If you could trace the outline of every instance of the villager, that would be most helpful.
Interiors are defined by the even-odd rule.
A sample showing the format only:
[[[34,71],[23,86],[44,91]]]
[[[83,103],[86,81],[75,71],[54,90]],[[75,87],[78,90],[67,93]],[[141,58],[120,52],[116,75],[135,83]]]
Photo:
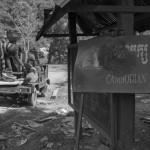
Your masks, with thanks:
[[[32,66],[29,70],[29,72],[26,77],[23,84],[32,83],[36,82],[38,79],[38,75],[36,69],[33,67]]]
[[[41,68],[40,64],[39,66],[37,61],[36,60],[34,63],[34,68],[36,68],[38,74],[41,74],[42,73]]]
[[[20,59],[19,57],[19,53],[22,53],[23,51],[21,47],[15,42],[9,42],[6,44],[6,48],[4,48],[4,55],[7,67],[11,69],[12,71],[13,69],[13,68],[15,65],[13,60],[11,59],[14,59],[21,65],[23,70],[25,69],[24,65]],[[18,71],[18,70],[19,69],[15,70]]]

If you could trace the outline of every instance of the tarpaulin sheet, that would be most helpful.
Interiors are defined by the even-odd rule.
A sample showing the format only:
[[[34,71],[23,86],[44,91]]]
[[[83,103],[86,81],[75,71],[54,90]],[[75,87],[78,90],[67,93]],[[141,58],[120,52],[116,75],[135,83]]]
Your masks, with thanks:
[[[75,64],[74,74],[73,91],[76,92],[88,92],[111,93],[150,93],[150,36],[121,36],[119,37],[101,37],[84,41],[79,42],[77,58]]]

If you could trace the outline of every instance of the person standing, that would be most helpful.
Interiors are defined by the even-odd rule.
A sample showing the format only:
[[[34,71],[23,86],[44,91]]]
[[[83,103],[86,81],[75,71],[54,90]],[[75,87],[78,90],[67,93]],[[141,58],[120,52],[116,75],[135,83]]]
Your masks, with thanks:
[[[14,63],[13,58],[16,60],[19,65],[21,65],[23,70],[25,69],[23,62],[21,61],[19,57],[19,53],[22,53],[23,51],[21,47],[15,42],[8,42],[6,45],[5,54],[5,58],[8,69],[9,67],[12,71],[13,69],[11,68],[15,67],[16,68]],[[17,68],[17,70],[15,69],[17,72],[18,70]]]
[[[7,67],[11,69],[12,70],[14,69],[12,69],[13,67],[11,66],[15,66],[13,59],[15,59],[20,66],[21,64],[23,71],[25,68],[23,62],[20,60],[19,55],[19,54],[23,52],[23,48],[21,48],[21,46],[17,44],[17,42],[19,38],[19,37],[18,33],[13,32],[9,32],[7,33],[8,43],[7,42],[6,47],[4,49],[4,54]],[[18,71],[19,71],[19,69],[15,67],[15,70]]]

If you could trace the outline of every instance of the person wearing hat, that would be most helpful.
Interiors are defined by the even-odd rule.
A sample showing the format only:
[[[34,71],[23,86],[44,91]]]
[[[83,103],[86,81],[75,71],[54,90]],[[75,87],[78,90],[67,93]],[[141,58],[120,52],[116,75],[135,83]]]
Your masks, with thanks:
[[[19,68],[17,68],[15,63],[13,62],[16,61],[20,66],[21,64],[23,71],[25,68],[23,62],[20,60],[19,55],[19,54],[23,52],[23,48],[18,44],[17,43],[18,39],[19,41],[20,34],[16,31],[7,31],[7,38],[8,42],[5,42],[4,45],[4,55],[6,63],[7,68],[11,69],[13,72],[15,67],[15,71],[19,71]]]
[[[29,71],[27,75],[26,76],[25,81],[24,79],[24,84],[37,82],[38,78],[38,76],[37,72],[35,68],[31,66],[29,69]]]

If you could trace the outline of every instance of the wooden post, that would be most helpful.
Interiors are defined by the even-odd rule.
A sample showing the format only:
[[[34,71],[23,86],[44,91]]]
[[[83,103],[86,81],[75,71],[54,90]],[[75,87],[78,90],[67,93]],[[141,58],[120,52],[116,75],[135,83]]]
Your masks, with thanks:
[[[0,56],[0,81],[2,77],[2,65],[1,54]],[[2,47],[2,43],[0,43],[0,51],[2,51],[1,49]],[[0,53],[1,53],[2,52],[0,52]]]
[[[119,143],[118,144],[121,150],[131,150],[133,149],[134,131],[135,110],[135,94],[114,94],[114,98],[117,102],[117,141],[119,141]],[[132,13],[119,13],[118,15],[118,19],[117,28],[119,31],[124,30],[124,34],[127,35],[133,35],[134,31],[134,14]],[[134,0],[120,0],[119,4],[122,5],[126,5],[130,6],[134,5]]]
[[[81,136],[82,126],[82,116],[84,104],[84,95],[86,94],[82,93],[81,95],[81,99],[79,107],[79,113],[78,122],[77,129],[76,142],[75,150],[79,150],[80,136],[81,138],[80,134]]]
[[[74,13],[68,13],[69,29],[70,40],[70,44],[74,44],[77,43],[76,27],[76,14]],[[76,58],[77,54],[77,50],[78,52],[77,48],[71,48],[70,50],[69,48],[68,57],[69,55],[68,60],[68,67],[71,67],[67,69],[71,71],[68,73],[68,79],[72,81],[72,85],[73,84],[73,80],[74,68]],[[74,121],[75,133],[75,137],[76,135],[77,131],[78,115],[78,114],[75,110],[74,113]],[[70,84],[68,84],[68,92],[69,96],[71,92],[71,88],[72,88]],[[74,104],[75,94],[75,93],[73,93],[73,102]],[[71,72],[71,77],[72,79],[71,79],[70,78],[70,74]],[[72,98],[70,97],[72,96],[68,97],[68,99]]]
[[[2,77],[2,68],[1,57],[0,58],[0,81]]]
[[[115,97],[113,96],[116,94],[111,94],[110,105],[111,110],[109,111],[111,111],[110,116],[111,131],[111,141],[112,145],[111,146],[113,150],[116,150],[117,148],[117,101]]]

